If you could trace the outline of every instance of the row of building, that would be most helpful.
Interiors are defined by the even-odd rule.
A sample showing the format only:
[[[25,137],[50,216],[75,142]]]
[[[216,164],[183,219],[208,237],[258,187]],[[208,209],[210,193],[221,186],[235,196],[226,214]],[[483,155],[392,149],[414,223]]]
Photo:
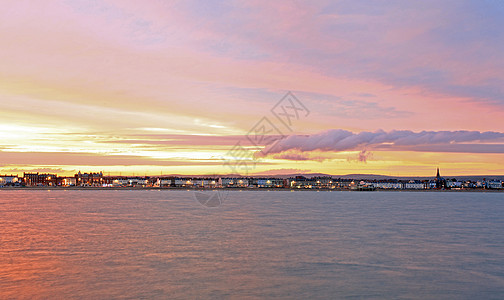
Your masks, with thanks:
[[[308,178],[303,176],[298,176],[291,178],[281,178],[269,177],[265,178],[249,177],[214,177],[204,178],[182,177],[142,176],[104,176],[103,172],[95,173],[83,173],[79,172],[72,177],[58,176],[56,174],[24,173],[22,177],[15,175],[0,175],[0,187],[9,186],[56,186],[69,187],[73,186],[88,187],[145,187],[176,188],[277,188],[300,189],[346,189],[350,190],[399,189],[417,190],[434,189],[504,189],[504,183],[500,180],[473,180],[460,181],[453,179],[445,179],[440,176],[438,171],[437,176],[431,180],[398,180],[394,179],[384,180],[359,180],[335,178],[329,176]]]

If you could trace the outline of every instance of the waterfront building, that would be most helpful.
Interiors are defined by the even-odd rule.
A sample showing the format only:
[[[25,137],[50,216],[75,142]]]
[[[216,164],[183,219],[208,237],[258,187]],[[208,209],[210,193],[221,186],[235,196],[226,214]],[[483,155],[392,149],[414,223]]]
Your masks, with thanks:
[[[149,186],[149,178],[147,177],[128,177],[127,179],[129,187],[130,186],[137,186],[144,187]]]
[[[318,188],[333,188],[333,181],[332,177],[327,176],[324,176],[320,177],[313,177],[311,181],[312,181],[313,187]]]
[[[296,176],[295,178],[291,178],[287,179],[287,184],[290,188],[303,189],[309,189],[316,188],[320,183],[320,179],[318,183],[317,184],[317,180],[312,178],[307,178],[303,176]]]
[[[218,179],[210,178],[198,178],[193,180],[194,186],[200,188],[214,188],[216,187],[218,183]]]
[[[284,186],[284,180],[280,178],[257,178],[254,183],[256,183],[254,185],[259,188],[279,188]]]
[[[106,184],[114,187],[129,186],[130,182],[128,178],[126,177],[117,177],[115,178],[108,178],[107,177]]]
[[[459,189],[463,187],[463,183],[459,181],[453,180],[447,180],[446,183],[446,188],[453,189]]]
[[[225,178],[219,178],[218,181],[218,186],[232,188],[232,187],[245,188],[254,183],[254,179],[248,180],[250,179],[238,177],[230,178],[223,177]]]
[[[69,186],[76,186],[77,182],[77,179],[74,177],[58,177],[57,182],[59,187],[60,186],[64,186],[68,187]]]
[[[104,183],[103,172],[95,173],[81,173],[81,171],[80,171],[74,176],[76,179],[76,185],[81,186],[102,186]]]
[[[373,188],[384,189],[401,189],[403,188],[403,184],[400,182],[385,181],[383,181],[378,182],[374,182],[368,183],[366,184],[375,187]]]
[[[154,185],[151,181],[149,177],[128,177],[124,176],[114,177],[108,176],[103,178],[101,185],[101,186],[108,187],[138,187],[136,186],[145,187],[152,186]],[[99,186],[95,184],[94,186]]]
[[[503,187],[502,182],[497,180],[489,180],[491,181],[486,181],[486,183],[485,187],[488,189],[502,189]]]
[[[428,188],[424,182],[416,181],[409,181],[404,183],[404,189],[414,189],[419,190]]]
[[[28,186],[56,186],[57,180],[57,176],[56,174],[52,174],[44,173],[46,174],[41,174],[37,172],[38,173],[24,173],[23,176],[23,180],[25,185]]]
[[[464,182],[463,181],[462,187],[465,188],[476,188],[476,184],[468,180]]]
[[[174,185],[174,179],[172,178],[157,178],[156,184],[155,185],[159,187],[170,187]]]
[[[0,187],[7,186],[18,186],[21,184],[22,180],[22,179],[19,178],[18,175],[0,175]]]

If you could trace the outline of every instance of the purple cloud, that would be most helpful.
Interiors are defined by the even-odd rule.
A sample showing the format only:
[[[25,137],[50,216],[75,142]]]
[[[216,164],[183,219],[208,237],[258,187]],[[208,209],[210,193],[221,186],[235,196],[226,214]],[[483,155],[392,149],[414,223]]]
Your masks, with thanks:
[[[239,1],[224,5],[217,1],[188,1],[184,8],[192,18],[200,20],[198,30],[211,31],[212,35],[200,43],[202,48],[221,55],[250,60],[264,59],[295,63],[307,66],[329,76],[365,79],[378,81],[395,86],[420,87],[425,90],[469,99],[474,102],[485,102],[504,106],[504,64],[504,39],[503,22],[504,5],[498,1],[447,1],[361,1],[357,3],[353,1],[282,2],[260,1],[253,3]]]
[[[360,150],[364,147],[375,149],[418,151],[457,152],[461,150],[478,153],[488,153],[488,151],[497,151],[497,153],[502,153],[504,149],[504,133],[496,132],[460,131],[430,131],[414,132],[406,130],[395,130],[388,132],[381,130],[373,132],[366,132],[354,133],[349,131],[338,129],[334,129],[311,135],[293,135],[279,141],[271,148],[264,152],[273,154],[285,152],[290,150],[294,150],[302,152],[315,151],[333,151],[337,152],[341,151]],[[365,161],[367,157],[365,152],[363,154],[361,161]],[[491,144],[481,144],[481,142],[494,142]],[[457,146],[461,149],[457,151]],[[497,145],[501,147],[494,147]]]

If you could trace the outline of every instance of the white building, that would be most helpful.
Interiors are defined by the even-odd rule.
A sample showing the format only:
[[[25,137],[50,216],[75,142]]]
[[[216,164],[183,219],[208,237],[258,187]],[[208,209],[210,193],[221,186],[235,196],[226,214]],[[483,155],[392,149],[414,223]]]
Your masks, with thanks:
[[[114,186],[118,187],[119,186],[140,186],[144,187],[149,185],[149,180],[144,178],[138,178],[132,177],[130,178],[118,178],[113,180],[111,185]]]
[[[462,182],[456,181],[447,181],[446,183],[446,187],[449,188],[453,188],[451,189],[457,188],[461,188],[463,184]]]
[[[486,187],[489,189],[501,189],[503,188],[502,183],[503,182],[497,181],[487,181],[486,183]]]
[[[383,189],[402,189],[402,183],[396,182],[374,182],[372,183],[368,183],[366,184],[371,185],[376,188]]]
[[[404,184],[404,188],[407,189],[415,189],[419,190],[422,189],[426,189],[426,185],[424,183],[420,182],[408,182]]]
[[[248,187],[249,185],[249,180],[245,178],[219,178],[218,182],[218,186],[223,187]]]
[[[156,182],[156,186],[168,187],[172,185],[172,180],[170,179],[162,178],[158,178]]]
[[[194,182],[193,179],[189,178],[176,178],[174,181],[175,188],[176,187],[192,187],[194,186]]]
[[[73,177],[64,177],[61,181],[61,185],[64,186],[75,186],[77,182],[77,178]]]
[[[112,186],[128,186],[129,184],[129,180],[126,178],[119,178],[121,179],[116,179],[112,181]]]
[[[284,184],[283,179],[273,178],[267,178],[263,179],[257,179],[257,187],[263,187],[267,188],[272,187],[283,187]]]
[[[10,185],[14,185],[21,182],[20,178],[16,175],[0,175],[0,186]]]
[[[195,187],[206,188],[215,188],[218,184],[218,180],[214,179],[210,179],[206,178],[208,179],[196,179],[192,180],[192,182]]]

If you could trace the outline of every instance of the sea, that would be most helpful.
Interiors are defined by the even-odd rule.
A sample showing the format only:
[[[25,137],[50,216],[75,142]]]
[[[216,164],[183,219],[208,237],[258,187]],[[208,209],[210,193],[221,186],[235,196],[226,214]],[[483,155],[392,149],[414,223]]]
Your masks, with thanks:
[[[218,205],[207,205],[194,191],[176,190],[43,190],[0,190],[0,299],[504,299],[504,193],[479,192],[293,191],[207,191],[209,197],[218,197]]]

